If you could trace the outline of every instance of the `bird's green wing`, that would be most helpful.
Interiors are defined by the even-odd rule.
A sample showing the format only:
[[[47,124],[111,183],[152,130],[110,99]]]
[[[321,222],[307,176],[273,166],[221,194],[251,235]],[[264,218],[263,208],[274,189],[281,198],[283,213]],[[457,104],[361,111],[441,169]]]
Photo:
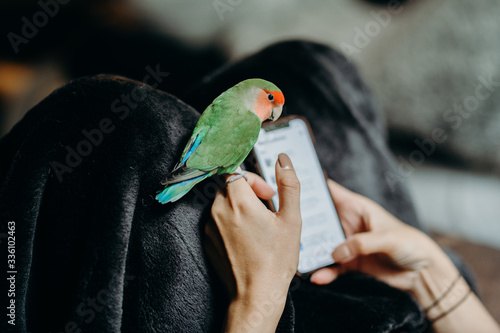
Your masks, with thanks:
[[[212,104],[208,106],[201,116],[197,123],[189,140],[184,149],[179,162],[175,166],[171,173],[175,173],[177,171],[182,167],[184,167],[187,160],[191,155],[198,147],[212,127],[213,125],[217,124],[217,119],[224,118],[224,112],[222,111],[225,105],[222,105],[221,98],[217,98]]]
[[[241,108],[235,111],[231,111],[226,114],[219,114],[215,122],[210,121],[210,131],[205,135],[196,149],[194,150],[186,161],[186,166],[191,169],[205,170],[205,171],[217,169],[232,172],[241,164],[253,147],[257,140],[261,126],[260,119],[252,111]]]
[[[171,173],[173,173],[178,170],[183,166],[194,150],[196,150],[206,134],[209,132],[210,128],[207,126],[199,126],[199,122],[194,130],[192,135],[190,139],[186,145],[179,161],[175,166]]]

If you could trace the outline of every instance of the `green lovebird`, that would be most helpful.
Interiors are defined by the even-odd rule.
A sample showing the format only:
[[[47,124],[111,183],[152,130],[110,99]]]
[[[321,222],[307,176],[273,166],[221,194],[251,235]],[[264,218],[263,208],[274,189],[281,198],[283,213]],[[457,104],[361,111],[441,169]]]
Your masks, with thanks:
[[[167,186],[156,195],[156,199],[163,204],[177,201],[192,189],[196,184],[213,175],[234,173],[250,152],[258,138],[262,122],[268,119],[277,120],[281,114],[284,102],[284,96],[280,89],[272,83],[261,79],[248,79],[237,84],[220,95],[207,107],[198,121],[179,161],[162,184]]]

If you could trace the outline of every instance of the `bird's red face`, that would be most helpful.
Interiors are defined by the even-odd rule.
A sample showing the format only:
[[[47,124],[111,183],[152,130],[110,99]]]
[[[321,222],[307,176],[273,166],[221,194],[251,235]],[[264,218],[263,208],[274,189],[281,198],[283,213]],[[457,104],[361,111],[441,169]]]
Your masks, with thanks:
[[[273,121],[279,118],[282,112],[282,109],[285,102],[284,96],[282,92],[278,91],[270,91],[265,89],[261,89],[257,95],[254,107],[254,112],[258,115],[262,122],[268,119]]]

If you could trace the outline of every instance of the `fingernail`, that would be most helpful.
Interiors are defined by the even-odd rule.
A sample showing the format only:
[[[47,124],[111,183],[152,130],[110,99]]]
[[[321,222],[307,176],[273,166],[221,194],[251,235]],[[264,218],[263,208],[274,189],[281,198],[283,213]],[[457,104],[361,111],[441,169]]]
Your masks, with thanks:
[[[283,169],[293,169],[293,164],[287,154],[281,153],[278,157],[279,166]]]
[[[341,244],[343,245],[340,245],[334,250],[332,254],[332,258],[337,262],[342,261],[344,261],[348,259],[352,256],[351,252],[349,248],[346,244]]]

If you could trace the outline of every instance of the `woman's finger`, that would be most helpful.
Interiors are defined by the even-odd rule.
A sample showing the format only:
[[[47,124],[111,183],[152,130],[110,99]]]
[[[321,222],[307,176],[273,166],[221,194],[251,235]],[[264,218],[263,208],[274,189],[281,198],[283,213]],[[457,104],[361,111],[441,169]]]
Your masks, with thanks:
[[[340,274],[339,270],[339,266],[333,266],[331,267],[326,267],[318,270],[311,275],[310,280],[311,282],[315,284],[322,285],[328,284],[335,280]]]
[[[264,200],[269,200],[273,197],[275,193],[271,186],[265,182],[265,180],[261,177],[254,173],[249,172],[247,173],[248,179],[248,183],[256,195],[260,198]]]
[[[336,247],[332,254],[334,261],[340,263],[346,263],[360,256],[365,256],[378,253],[383,253],[391,256],[394,249],[395,249],[397,240],[392,237],[388,237],[386,232],[364,232],[355,234],[347,238],[345,242]]]
[[[328,178],[327,183],[333,199],[338,215],[342,222],[344,227],[349,226],[345,229],[350,233],[354,233],[368,231],[369,229],[366,223],[366,218],[370,212],[369,200],[358,194],[349,190]]]
[[[332,195],[337,204],[340,204],[344,202],[344,201],[348,201],[352,199],[356,194],[331,179],[327,179],[327,184]]]

